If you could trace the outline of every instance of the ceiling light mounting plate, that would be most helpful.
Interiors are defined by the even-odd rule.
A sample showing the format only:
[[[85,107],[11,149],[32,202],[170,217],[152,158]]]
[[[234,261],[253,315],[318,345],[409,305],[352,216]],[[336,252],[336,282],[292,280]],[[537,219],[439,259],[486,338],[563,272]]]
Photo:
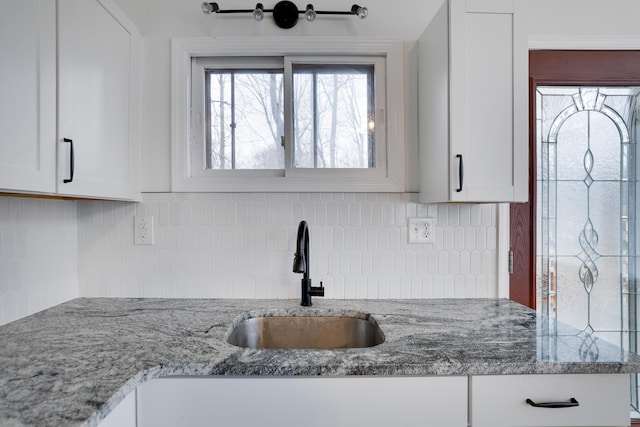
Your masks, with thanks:
[[[273,11],[273,15],[275,22],[277,26],[284,29],[288,29],[294,27],[298,21],[299,11],[297,7],[293,2],[286,0],[281,0],[274,6]]]

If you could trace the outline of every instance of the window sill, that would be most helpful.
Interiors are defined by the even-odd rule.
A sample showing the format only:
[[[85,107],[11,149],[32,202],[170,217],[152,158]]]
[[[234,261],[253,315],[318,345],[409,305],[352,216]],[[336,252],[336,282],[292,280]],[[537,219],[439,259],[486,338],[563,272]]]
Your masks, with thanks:
[[[172,192],[368,192],[404,192],[405,190],[403,182],[398,182],[386,177],[370,177],[365,180],[346,176],[332,176],[325,174],[321,177],[317,173],[312,176],[300,176],[295,178],[279,176],[265,176],[257,179],[255,174],[251,177],[240,177],[236,175],[232,175],[214,177],[208,176],[194,176],[180,180],[173,180]]]

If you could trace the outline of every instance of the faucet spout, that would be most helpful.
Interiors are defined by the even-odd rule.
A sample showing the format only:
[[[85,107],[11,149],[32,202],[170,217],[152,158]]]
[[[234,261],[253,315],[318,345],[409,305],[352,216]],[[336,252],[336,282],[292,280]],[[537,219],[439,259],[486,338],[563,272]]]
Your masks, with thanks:
[[[324,288],[321,282],[319,287],[313,287],[310,275],[309,237],[308,225],[306,221],[301,221],[298,227],[296,246],[296,253],[294,254],[293,273],[303,273],[301,281],[301,306],[312,306],[311,296],[324,296]]]

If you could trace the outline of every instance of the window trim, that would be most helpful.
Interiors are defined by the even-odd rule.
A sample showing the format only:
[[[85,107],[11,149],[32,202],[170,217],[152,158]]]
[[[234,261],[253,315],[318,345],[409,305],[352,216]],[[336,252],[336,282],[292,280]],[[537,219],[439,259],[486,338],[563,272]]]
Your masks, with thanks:
[[[172,150],[172,191],[177,192],[400,192],[405,192],[404,87],[404,63],[402,43],[398,41],[368,40],[335,37],[321,38],[264,38],[245,37],[241,38],[172,38],[172,80],[171,84],[172,126],[171,142]],[[378,119],[386,125],[386,169],[309,169],[284,176],[277,174],[266,176],[260,171],[220,171],[226,173],[206,176],[192,173],[190,159],[190,145],[192,141],[190,108],[191,98],[192,57],[308,56],[319,55],[336,57],[361,56],[385,56],[386,103],[383,107],[384,116]]]

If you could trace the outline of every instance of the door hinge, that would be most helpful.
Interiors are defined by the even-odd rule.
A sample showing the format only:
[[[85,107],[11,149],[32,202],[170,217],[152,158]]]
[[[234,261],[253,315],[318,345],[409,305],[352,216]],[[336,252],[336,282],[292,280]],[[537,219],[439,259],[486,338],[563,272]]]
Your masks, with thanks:
[[[512,250],[509,250],[508,255],[508,270],[509,274],[513,274],[514,266],[514,254]]]

